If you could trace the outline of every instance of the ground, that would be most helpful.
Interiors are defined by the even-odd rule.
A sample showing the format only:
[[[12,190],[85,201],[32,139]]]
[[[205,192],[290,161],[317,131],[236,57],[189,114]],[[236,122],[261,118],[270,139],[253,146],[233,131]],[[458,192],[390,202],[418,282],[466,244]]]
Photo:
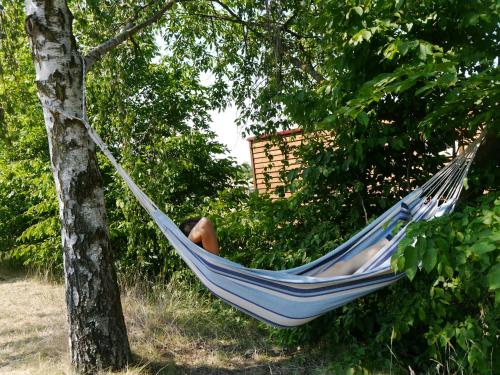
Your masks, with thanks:
[[[143,285],[142,287],[127,288],[123,296],[123,306],[135,363],[124,373],[132,374],[322,374],[321,363],[300,350],[286,351],[272,346],[259,329],[258,323],[253,320],[241,321],[237,312],[224,308],[214,310],[214,303],[205,298],[196,297],[196,291],[192,295],[170,285],[164,287]],[[18,375],[23,374],[70,374],[63,285],[0,270],[0,374]]]
[[[65,328],[64,294],[62,286],[41,283],[34,280],[17,277],[6,278],[2,275],[3,280],[0,280],[0,294],[1,298],[0,311],[0,374],[54,374],[67,372],[68,368],[66,359],[67,353],[67,343]]]

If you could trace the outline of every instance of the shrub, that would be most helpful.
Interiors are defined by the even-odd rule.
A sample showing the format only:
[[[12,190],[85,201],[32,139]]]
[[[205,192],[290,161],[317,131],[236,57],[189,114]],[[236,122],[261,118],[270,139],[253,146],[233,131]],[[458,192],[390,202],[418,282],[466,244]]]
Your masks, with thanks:
[[[500,196],[492,193],[480,198],[474,206],[468,206],[459,212],[427,222],[413,223],[408,230],[408,235],[393,258],[393,267],[399,271],[405,271],[409,279],[413,281],[416,296],[410,299],[402,299],[404,314],[395,315],[393,335],[397,338],[412,335],[418,329],[426,340],[427,350],[422,354],[442,363],[451,361],[455,369],[475,373],[490,373],[494,369],[500,368],[500,355],[498,351],[500,327]]]

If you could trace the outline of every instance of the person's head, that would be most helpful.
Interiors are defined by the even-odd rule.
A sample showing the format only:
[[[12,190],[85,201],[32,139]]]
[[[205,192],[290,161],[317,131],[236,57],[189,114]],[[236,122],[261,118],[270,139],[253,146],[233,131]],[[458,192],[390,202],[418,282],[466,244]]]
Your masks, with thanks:
[[[187,238],[194,227],[201,219],[201,217],[196,217],[198,218],[191,218],[184,221],[179,225],[180,230],[181,230]]]

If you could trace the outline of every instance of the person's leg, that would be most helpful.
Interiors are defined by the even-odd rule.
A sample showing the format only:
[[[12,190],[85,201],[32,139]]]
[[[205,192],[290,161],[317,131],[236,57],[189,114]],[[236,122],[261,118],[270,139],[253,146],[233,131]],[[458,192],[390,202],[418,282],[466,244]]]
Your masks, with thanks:
[[[373,245],[365,249],[355,256],[345,261],[340,261],[335,264],[331,267],[324,271],[314,276],[317,277],[329,277],[345,275],[353,274],[357,270],[362,266],[370,259],[384,246],[390,241],[384,238]]]
[[[349,273],[347,274],[352,274],[360,268],[367,262],[375,256],[380,249],[390,242],[385,238],[383,238],[376,243],[368,247],[355,256],[345,262],[348,264],[348,269]]]
[[[208,251],[216,255],[219,255],[219,247],[217,237],[213,223],[207,218],[203,217],[199,221],[194,227],[189,234],[188,238],[192,241],[196,243],[202,243],[203,248]]]

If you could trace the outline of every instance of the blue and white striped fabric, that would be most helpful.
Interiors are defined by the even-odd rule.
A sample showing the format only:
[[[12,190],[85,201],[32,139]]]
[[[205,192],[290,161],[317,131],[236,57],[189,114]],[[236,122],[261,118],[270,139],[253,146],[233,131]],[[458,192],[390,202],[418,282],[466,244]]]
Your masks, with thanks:
[[[390,209],[382,217],[386,220],[377,220],[344,244],[335,249],[318,260],[294,269],[279,271],[271,271],[247,268],[241,265],[209,253],[188,240],[172,221],[158,209],[151,215],[155,221],[179,254],[207,288],[215,295],[244,312],[272,325],[284,327],[298,326],[353,300],[390,284],[401,278],[404,274],[391,272],[388,261],[405,233],[402,229],[391,239],[391,229],[399,222],[410,223],[412,215],[411,206],[416,210],[422,205],[422,199],[416,194],[412,194]],[[376,257],[380,261],[365,265],[365,270],[350,275],[330,277],[319,277],[315,276],[342,260],[348,259],[383,238],[390,238],[387,245],[381,248]],[[434,211],[430,209],[422,212],[422,218]],[[409,203],[407,207],[405,201]]]
[[[390,270],[390,259],[405,234],[405,228],[413,221],[428,220],[452,211],[463,186],[463,181],[481,141],[482,136],[472,143],[465,152],[455,158],[421,187],[412,192],[349,240],[322,257],[312,262],[293,269],[275,271],[247,268],[239,264],[209,253],[190,241],[178,228],[151,200],[134,182],[112,155],[102,140],[85,119],[76,117],[57,109],[52,108],[67,117],[79,120],[86,126],[90,136],[114,166],[141,204],[148,212],[177,252],[201,281],[212,293],[238,309],[262,321],[275,326],[288,327],[301,325],[327,312],[362,296],[395,282],[404,275]],[[336,263],[350,259],[369,247],[382,243],[377,253],[356,271],[352,274],[341,276],[324,276]]]

